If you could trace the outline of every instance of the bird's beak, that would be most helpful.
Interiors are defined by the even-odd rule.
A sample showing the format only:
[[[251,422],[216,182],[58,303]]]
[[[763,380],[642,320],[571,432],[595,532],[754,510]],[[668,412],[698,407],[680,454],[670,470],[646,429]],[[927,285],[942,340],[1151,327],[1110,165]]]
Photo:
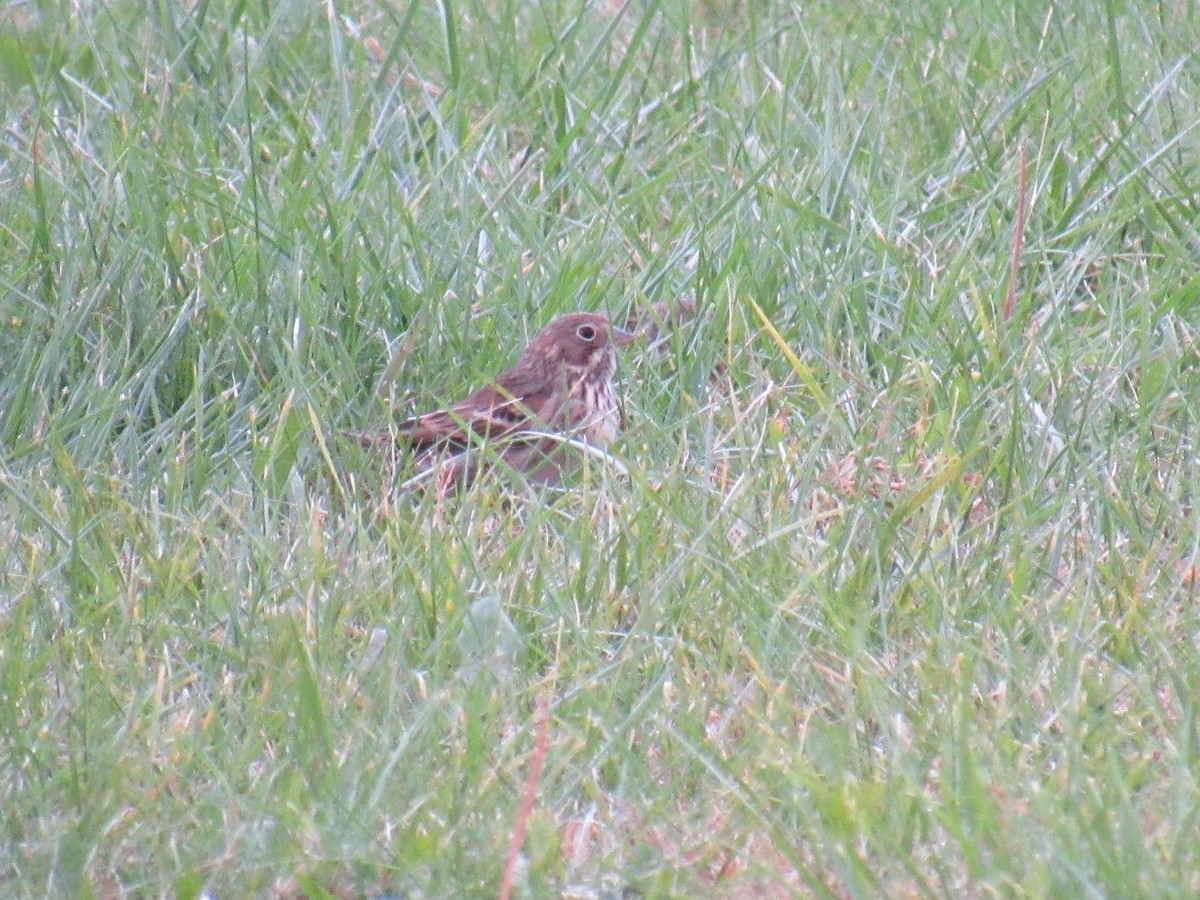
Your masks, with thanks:
[[[614,342],[618,346],[625,346],[633,342],[637,338],[636,334],[614,325],[612,328]]]

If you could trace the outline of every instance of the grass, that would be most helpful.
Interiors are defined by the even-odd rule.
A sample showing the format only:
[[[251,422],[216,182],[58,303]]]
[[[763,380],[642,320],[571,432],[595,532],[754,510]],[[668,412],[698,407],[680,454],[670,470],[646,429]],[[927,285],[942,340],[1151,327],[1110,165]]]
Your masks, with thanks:
[[[482,2],[332,4],[47,2],[0,9],[0,359],[0,826],[0,893],[9,896],[495,896],[510,862],[517,894],[532,896],[1190,896],[1200,892],[1198,516],[1200,89],[1200,19],[1189,4],[887,4]],[[615,449],[630,476],[592,465],[570,491],[533,493],[487,480],[461,502],[395,498],[396,473],[345,434],[459,396],[511,362],[528,336],[557,313],[586,307],[624,316],[683,296],[696,304],[659,347],[633,348],[621,361],[628,429]],[[1028,210],[1012,283],[1023,152]]]

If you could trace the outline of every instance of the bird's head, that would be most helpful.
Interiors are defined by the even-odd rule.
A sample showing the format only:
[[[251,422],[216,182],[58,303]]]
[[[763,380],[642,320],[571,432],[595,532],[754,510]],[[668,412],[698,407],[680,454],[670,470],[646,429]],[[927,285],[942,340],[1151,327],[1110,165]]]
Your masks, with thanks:
[[[549,361],[592,371],[615,369],[616,347],[627,345],[635,339],[635,335],[614,325],[602,314],[582,312],[562,316],[549,323],[532,341],[527,352]]]

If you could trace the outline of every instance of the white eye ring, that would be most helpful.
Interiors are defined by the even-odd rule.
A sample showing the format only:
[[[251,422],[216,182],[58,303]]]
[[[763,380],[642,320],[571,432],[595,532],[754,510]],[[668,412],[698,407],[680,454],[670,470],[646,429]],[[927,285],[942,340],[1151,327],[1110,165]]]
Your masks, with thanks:
[[[581,338],[582,340],[590,342],[594,340],[596,336],[596,331],[594,327],[588,324],[584,324],[577,327],[577,336]]]

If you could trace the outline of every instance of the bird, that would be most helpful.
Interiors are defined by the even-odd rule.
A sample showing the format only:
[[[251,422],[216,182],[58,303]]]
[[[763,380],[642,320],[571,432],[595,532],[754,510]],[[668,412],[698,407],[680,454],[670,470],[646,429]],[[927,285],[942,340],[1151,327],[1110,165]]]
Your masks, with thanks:
[[[439,489],[443,493],[472,481],[489,463],[498,459],[533,483],[558,485],[570,463],[566,440],[575,440],[601,452],[614,441],[623,422],[614,387],[618,349],[637,339],[635,334],[611,323],[604,314],[576,312],[554,319],[533,338],[515,365],[456,404],[407,419],[388,431],[388,438],[408,446],[416,456],[416,466],[422,473],[435,472]]]

